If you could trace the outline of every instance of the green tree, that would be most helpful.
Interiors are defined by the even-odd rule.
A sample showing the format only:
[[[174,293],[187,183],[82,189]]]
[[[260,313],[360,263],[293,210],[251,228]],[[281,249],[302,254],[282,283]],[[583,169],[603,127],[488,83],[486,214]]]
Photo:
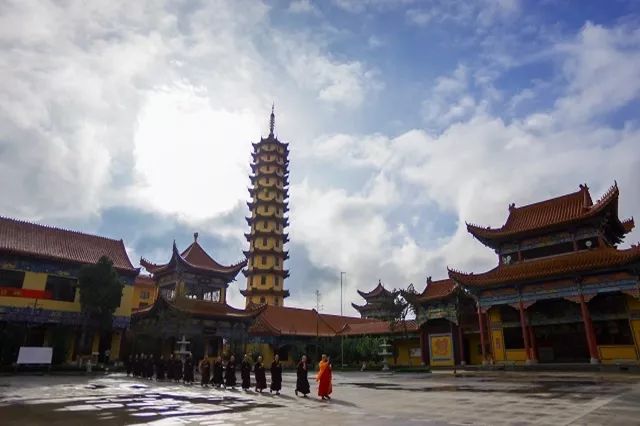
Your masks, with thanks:
[[[120,280],[111,260],[103,255],[96,264],[83,266],[79,273],[80,304],[83,316],[83,324],[82,335],[80,340],[82,352],[85,353],[87,349],[87,331],[107,330],[111,329],[114,311],[120,306],[124,285]]]

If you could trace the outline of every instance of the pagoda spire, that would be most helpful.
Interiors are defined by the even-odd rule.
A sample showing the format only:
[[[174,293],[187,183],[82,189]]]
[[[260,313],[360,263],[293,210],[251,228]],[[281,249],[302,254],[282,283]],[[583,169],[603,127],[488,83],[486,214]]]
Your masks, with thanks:
[[[272,103],[272,109],[270,117],[270,130],[269,137],[274,137],[275,120],[275,116],[274,111],[275,103]]]

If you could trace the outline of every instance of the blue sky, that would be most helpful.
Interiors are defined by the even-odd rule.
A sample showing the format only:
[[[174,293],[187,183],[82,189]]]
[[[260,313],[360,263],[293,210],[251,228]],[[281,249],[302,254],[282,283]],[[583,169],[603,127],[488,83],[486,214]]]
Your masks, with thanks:
[[[447,266],[477,273],[495,265],[496,257],[467,234],[464,221],[499,227],[506,218],[508,203],[521,205],[573,191],[586,181],[597,199],[616,179],[621,189],[620,215],[627,218],[640,212],[640,136],[637,111],[640,104],[640,15],[637,1],[404,0],[186,1],[4,2],[0,8],[0,176],[3,183],[0,214],[123,238],[134,263],[142,256],[160,262],[167,260],[173,239],[184,248],[197,230],[204,246],[218,261],[232,263],[243,258],[246,207],[251,142],[266,134],[271,103],[276,101],[276,134],[291,145],[290,252],[289,305],[314,307],[316,289],[321,290],[324,311],[339,312],[339,271],[348,272],[344,308],[359,302],[355,289],[369,290],[381,279],[389,287],[424,286],[426,276],[445,277]],[[245,279],[241,275],[230,293],[230,303],[240,307]],[[638,231],[633,231],[624,245],[638,242]]]

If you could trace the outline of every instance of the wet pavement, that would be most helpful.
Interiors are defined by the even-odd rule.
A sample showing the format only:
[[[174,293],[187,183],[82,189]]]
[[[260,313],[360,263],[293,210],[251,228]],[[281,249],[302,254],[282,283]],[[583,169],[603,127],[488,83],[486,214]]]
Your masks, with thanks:
[[[335,373],[334,378],[334,392],[332,401],[324,402],[314,397],[304,399],[293,396],[294,374],[284,374],[283,394],[279,396],[234,390],[219,390],[169,383],[160,383],[128,378],[121,374],[88,377],[80,376],[0,376],[0,425],[124,425],[143,424],[166,425],[178,424],[229,425],[324,424],[331,425],[409,425],[528,424],[551,425],[575,424],[640,425],[640,376],[630,374],[514,372],[489,372],[465,373],[454,377],[449,371],[426,374]]]

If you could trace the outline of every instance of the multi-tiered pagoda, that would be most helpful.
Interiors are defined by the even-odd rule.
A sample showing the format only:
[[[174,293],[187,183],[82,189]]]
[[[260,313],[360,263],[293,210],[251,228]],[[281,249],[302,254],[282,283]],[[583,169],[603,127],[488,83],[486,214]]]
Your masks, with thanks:
[[[247,288],[240,292],[245,296],[247,306],[264,304],[278,306],[282,306],[285,298],[289,296],[289,291],[284,289],[284,281],[290,273],[283,267],[288,255],[283,246],[288,242],[288,236],[284,231],[288,224],[288,219],[285,215],[288,211],[288,144],[279,141],[274,134],[275,118],[273,109],[270,118],[270,132],[267,138],[261,138],[260,142],[253,144],[251,186],[249,190],[251,201],[247,203],[251,212],[251,216],[246,218],[250,228],[250,233],[244,235],[251,246],[244,252],[247,259],[247,267],[243,272],[247,279]]]

